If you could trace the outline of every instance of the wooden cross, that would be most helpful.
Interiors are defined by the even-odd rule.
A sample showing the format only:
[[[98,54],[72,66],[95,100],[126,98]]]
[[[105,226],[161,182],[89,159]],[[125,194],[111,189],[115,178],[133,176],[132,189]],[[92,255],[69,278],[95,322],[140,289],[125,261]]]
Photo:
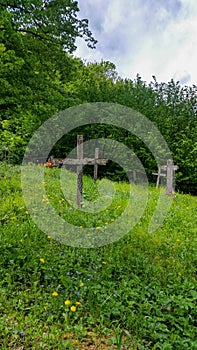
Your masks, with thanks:
[[[83,172],[83,166],[86,165],[93,165],[94,167],[94,182],[96,182],[98,173],[98,165],[106,165],[106,164],[108,160],[104,159],[98,158],[99,153],[99,149],[97,147],[95,150],[95,157],[93,158],[83,158],[83,136],[78,134],[77,139],[77,159],[75,159],[67,158],[62,161],[62,165],[76,165],[77,167],[77,204],[78,208],[81,208],[82,196],[82,190],[83,184],[82,180]]]
[[[174,173],[177,169],[178,171],[178,166],[174,164],[172,159],[168,159],[167,161],[167,165],[161,167],[162,169],[167,171],[166,177],[167,175],[166,188],[166,195],[169,195],[174,193],[173,183],[173,179]]]
[[[166,183],[166,195],[170,195],[174,193],[173,183],[174,173],[177,169],[178,171],[178,166],[174,164],[172,159],[168,159],[167,161],[167,165],[166,165],[159,167],[158,172],[159,173],[153,173],[153,175],[157,175],[157,180],[156,187],[160,186],[159,185],[160,179],[161,176],[165,176],[167,178]],[[162,170],[166,171],[166,174],[162,174],[161,171]]]
[[[156,187],[157,189],[159,187],[160,181],[161,176],[162,177],[166,177],[166,174],[161,173],[161,166],[160,168],[159,166],[158,171],[157,173],[152,173],[152,174],[157,176]]]

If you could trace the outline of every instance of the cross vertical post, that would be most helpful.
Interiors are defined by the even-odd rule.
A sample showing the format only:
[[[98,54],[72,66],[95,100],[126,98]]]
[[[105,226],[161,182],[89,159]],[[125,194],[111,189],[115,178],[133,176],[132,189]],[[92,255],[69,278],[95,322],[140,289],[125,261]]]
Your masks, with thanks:
[[[82,164],[77,166],[77,204],[79,208],[81,208],[82,196],[82,182],[83,170],[83,166]],[[77,159],[83,159],[83,137],[82,135],[78,135],[77,138]]]
[[[161,173],[161,169],[159,166],[158,170],[158,174],[156,184],[156,188],[160,187],[159,186]]]
[[[174,165],[172,158],[167,160],[167,165],[161,167],[161,169],[165,170],[167,172],[166,175],[166,195],[172,195],[174,193],[173,182],[174,173],[177,169],[178,171],[178,166]]]
[[[174,190],[173,185],[173,179],[174,171],[178,169],[178,167],[173,164],[173,160],[172,159],[168,159],[167,162],[167,177],[166,190],[166,194],[173,194]]]
[[[94,183],[96,183],[98,175],[98,165],[99,164],[95,163],[94,168]],[[99,149],[97,148],[95,148],[95,160],[97,160],[99,156]]]
[[[158,167],[158,172],[156,173],[152,173],[152,174],[157,176],[156,187],[157,189],[159,187],[160,183],[161,176],[162,177],[166,177],[166,174],[161,173],[161,169],[163,169],[166,170],[164,169],[165,165],[163,168],[162,167]]]
[[[136,170],[133,170],[133,180],[136,185],[137,179],[137,175]]]

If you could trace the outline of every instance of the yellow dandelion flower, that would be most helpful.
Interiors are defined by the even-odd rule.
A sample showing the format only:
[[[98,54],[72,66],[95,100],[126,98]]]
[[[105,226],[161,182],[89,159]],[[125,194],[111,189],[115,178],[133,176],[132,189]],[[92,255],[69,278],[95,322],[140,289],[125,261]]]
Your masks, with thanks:
[[[71,301],[70,303],[70,300],[66,300],[64,303],[66,304],[64,305],[70,305]]]
[[[105,261],[103,261],[102,264],[106,265],[108,263]]]
[[[46,237],[49,239],[51,239],[51,236],[49,235]]]
[[[76,310],[76,307],[75,306],[71,306],[70,310],[73,312],[77,311]]]
[[[82,287],[84,286],[84,283],[81,282],[79,286]]]
[[[83,228],[83,226],[78,227],[81,228]]]
[[[108,225],[110,223],[106,222],[105,221],[105,225]]]
[[[26,215],[29,215],[29,211],[27,210],[25,211]]]
[[[78,306],[82,304],[80,302],[76,302],[76,306]]]
[[[98,230],[102,228],[99,226],[97,226],[96,229],[98,229]]]
[[[57,295],[58,297],[58,294],[55,290],[52,294],[52,296],[56,297]]]
[[[44,258],[40,258],[40,262],[43,263],[45,262],[45,259]]]

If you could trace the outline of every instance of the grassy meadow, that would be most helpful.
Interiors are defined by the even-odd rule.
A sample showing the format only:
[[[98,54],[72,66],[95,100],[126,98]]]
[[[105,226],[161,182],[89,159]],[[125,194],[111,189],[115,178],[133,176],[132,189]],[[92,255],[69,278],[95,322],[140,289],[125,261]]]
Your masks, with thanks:
[[[52,238],[52,234],[46,235],[35,224],[25,205],[21,188],[21,178],[20,167],[0,164],[1,221],[0,226],[0,294],[0,342],[2,350],[8,349],[25,350],[34,349],[59,350],[63,349],[90,350],[124,349],[135,350],[193,350],[197,348],[197,198],[189,195],[177,194],[173,201],[171,209],[161,227],[152,233],[148,233],[148,226],[160,191],[151,185],[148,190],[148,202],[142,218],[130,232],[116,242],[98,248],[76,248],[63,244]],[[46,195],[42,200],[51,203],[61,217],[81,228],[94,226],[98,229],[115,221],[124,209],[129,197],[129,185],[125,183],[115,183],[116,193],[112,202],[106,210],[96,214],[86,214],[73,208],[72,201],[64,198],[59,181],[60,169],[47,169],[45,171],[45,181]],[[88,200],[93,200],[98,197],[98,189],[90,177],[84,176],[84,190],[83,197]]]

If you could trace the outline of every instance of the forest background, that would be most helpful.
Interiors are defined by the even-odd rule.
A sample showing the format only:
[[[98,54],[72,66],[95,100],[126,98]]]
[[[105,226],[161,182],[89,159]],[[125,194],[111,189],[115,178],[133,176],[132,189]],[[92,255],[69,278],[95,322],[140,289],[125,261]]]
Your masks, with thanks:
[[[20,164],[29,141],[32,135],[43,122],[60,111],[76,105],[95,102],[106,102],[117,103],[131,108],[141,113],[156,125],[165,139],[172,153],[174,161],[180,168],[175,177],[178,191],[197,195],[197,113],[195,107],[197,103],[197,85],[183,86],[173,80],[166,83],[159,83],[154,75],[151,82],[143,81],[139,73],[134,80],[124,79],[118,76],[115,65],[111,62],[105,61],[90,63],[74,57],[76,37],[82,37],[93,50],[96,46],[96,42],[89,29],[87,19],[78,19],[79,8],[77,1],[67,0],[30,0],[0,0],[0,101],[0,159],[15,164]],[[153,181],[152,172],[156,170],[156,164],[150,152],[141,141],[123,129],[118,129],[113,126],[89,126],[79,128],[85,139],[104,137],[123,142],[134,150],[144,166],[149,178]],[[74,130],[58,141],[52,151],[55,157],[65,157],[76,144],[76,135],[79,130]],[[107,169],[102,170],[104,174],[118,180],[125,179],[125,171],[112,162]]]

